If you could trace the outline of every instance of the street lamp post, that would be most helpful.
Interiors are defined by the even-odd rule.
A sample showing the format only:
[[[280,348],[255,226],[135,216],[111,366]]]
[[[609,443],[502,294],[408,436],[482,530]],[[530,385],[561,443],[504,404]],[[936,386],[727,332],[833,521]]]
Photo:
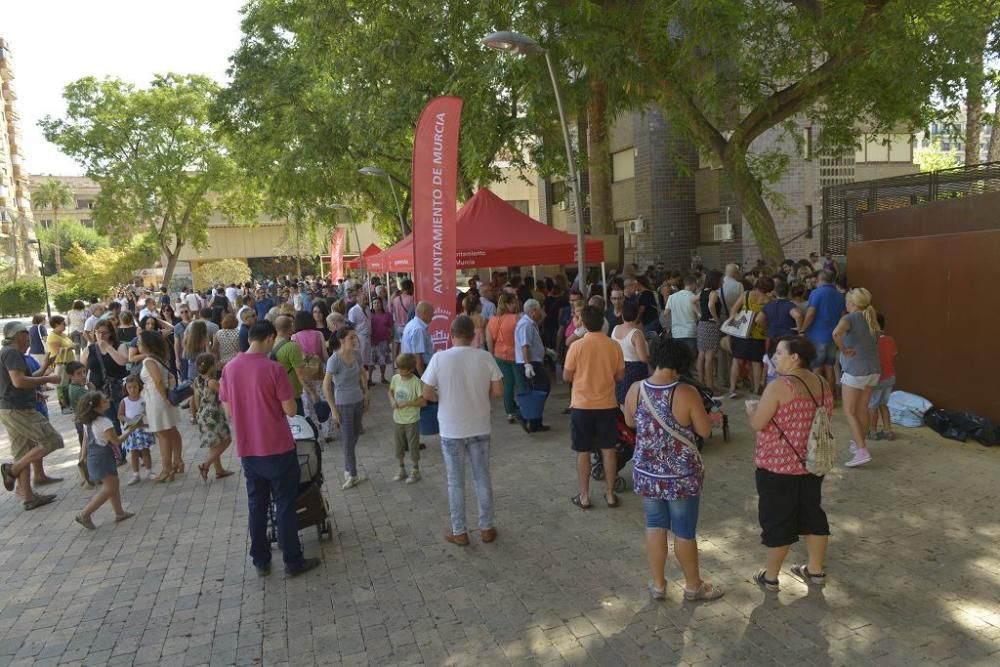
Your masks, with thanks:
[[[42,278],[45,297],[47,317],[51,320],[51,309],[46,277],[41,250],[41,240],[37,239],[28,239],[27,243],[36,245],[38,250],[39,271]]]
[[[561,125],[567,159],[568,173],[568,185],[572,194],[577,230],[577,260],[580,290],[584,292],[586,285],[585,270],[586,266],[584,226],[580,184],[574,162],[569,132],[554,67],[548,51],[532,38],[516,32],[500,31],[491,34],[482,39],[481,43],[490,48],[514,55],[544,55],[551,81]]]
[[[388,172],[384,169],[376,167],[363,167],[358,170],[360,174],[368,176],[384,177],[388,180],[396,208],[403,237],[407,234],[403,213],[395,190],[392,178]]]

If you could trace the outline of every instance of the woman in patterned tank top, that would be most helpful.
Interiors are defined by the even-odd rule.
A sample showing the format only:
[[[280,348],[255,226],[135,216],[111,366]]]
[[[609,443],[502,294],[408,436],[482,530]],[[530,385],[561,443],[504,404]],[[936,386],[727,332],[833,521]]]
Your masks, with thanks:
[[[706,438],[711,432],[711,421],[695,388],[680,381],[680,374],[690,368],[692,354],[684,343],[672,338],[660,338],[653,343],[650,358],[655,370],[649,379],[635,382],[627,392],[623,411],[626,423],[636,429],[636,446],[633,458],[633,484],[636,495],[641,496],[646,514],[646,549],[652,576],[649,591],[654,600],[666,599],[664,568],[668,552],[667,531],[674,532],[674,550],[685,576],[684,598],[690,601],[718,599],[724,590],[700,579],[696,533],[700,495],[704,474],[701,456],[694,442],[696,434]]]
[[[808,370],[817,353],[814,346],[805,336],[779,338],[772,358],[780,377],[767,386],[759,402],[747,400],[746,407],[751,427],[758,432],[755,459],[759,517],[762,543],[768,548],[766,568],[758,570],[752,579],[765,590],[775,591],[779,589],[778,574],[791,546],[803,534],[809,559],[807,564],[791,566],[791,573],[808,584],[822,585],[826,582],[825,557],[830,531],[826,515],[821,506],[822,477],[811,474],[804,467],[812,423],[820,406],[832,416],[833,402],[832,393],[824,380]]]

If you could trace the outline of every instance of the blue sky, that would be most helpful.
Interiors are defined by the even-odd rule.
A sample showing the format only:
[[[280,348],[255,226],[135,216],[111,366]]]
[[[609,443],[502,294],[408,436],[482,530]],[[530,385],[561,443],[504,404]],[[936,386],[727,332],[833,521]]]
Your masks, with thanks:
[[[0,33],[10,46],[15,68],[16,105],[21,117],[22,149],[28,171],[33,174],[80,175],[83,169],[45,140],[37,126],[38,120],[48,114],[57,116],[63,113],[62,89],[67,83],[87,75],[117,77],[139,85],[147,84],[153,74],[169,71],[204,74],[224,82],[229,55],[238,47],[241,0],[91,0],[87,2],[68,0],[30,0],[4,3]]]

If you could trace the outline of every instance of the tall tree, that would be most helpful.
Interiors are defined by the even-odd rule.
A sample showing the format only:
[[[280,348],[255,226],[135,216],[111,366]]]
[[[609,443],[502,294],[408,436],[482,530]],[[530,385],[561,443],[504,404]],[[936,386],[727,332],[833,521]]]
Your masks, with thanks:
[[[51,178],[39,186],[32,199],[33,207],[37,209],[49,208],[52,212],[52,241],[56,273],[62,272],[61,241],[59,237],[59,210],[75,205],[75,200],[71,188],[65,183],[59,179]]]
[[[351,204],[361,216],[374,214],[379,234],[390,241],[400,236],[396,207],[385,179],[361,176],[357,169],[370,165],[387,170],[399,194],[404,217],[409,215],[413,128],[423,105],[437,95],[456,95],[465,99],[459,154],[459,197],[471,196],[475,188],[500,178],[497,157],[515,166],[527,167],[529,153],[544,154],[548,147],[539,145],[534,138],[546,133],[555,115],[554,106],[541,118],[524,112],[533,93],[552,98],[544,67],[514,58],[498,58],[478,41],[499,26],[520,3],[509,0],[486,0],[474,3],[448,3],[329,0],[252,0],[245,9],[242,42],[231,60],[232,82],[221,96],[218,114],[233,140],[236,158],[265,185],[269,211],[282,216],[300,210],[302,225],[315,225],[317,220],[334,225],[337,216],[330,203]]]
[[[137,232],[150,234],[166,260],[164,282],[169,284],[182,249],[188,245],[201,249],[207,241],[207,225],[210,214],[217,209],[234,221],[249,221],[259,205],[259,197],[242,177],[208,115],[217,93],[217,85],[205,76],[168,74],[155,76],[149,87],[140,89],[119,80],[86,77],[68,85],[63,92],[67,105],[66,118],[45,117],[40,123],[46,138],[83,165],[87,175],[102,187],[96,202],[94,220],[99,230],[115,239],[127,239]]]
[[[776,266],[784,257],[768,201],[768,182],[778,179],[788,158],[782,149],[768,149],[757,142],[769,130],[786,133],[793,144],[800,140],[792,122],[805,120],[819,129],[816,150],[837,155],[853,149],[858,139],[860,120],[869,132],[885,132],[900,126],[921,127],[933,94],[948,95],[966,76],[971,52],[968,31],[982,24],[975,0],[690,0],[666,3],[655,0],[611,3],[588,0],[568,30],[590,38],[570,41],[567,48],[589,68],[616,59],[621,65],[616,79],[626,85],[631,106],[657,102],[677,127],[722,165],[726,179],[752,231],[764,260]],[[609,41],[628,53],[621,59],[608,58]]]

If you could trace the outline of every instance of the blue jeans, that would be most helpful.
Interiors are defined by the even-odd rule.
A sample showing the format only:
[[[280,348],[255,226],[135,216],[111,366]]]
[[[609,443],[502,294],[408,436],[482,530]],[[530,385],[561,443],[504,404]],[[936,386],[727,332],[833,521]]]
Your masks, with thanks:
[[[271,562],[271,549],[267,534],[268,505],[274,501],[279,545],[282,549],[284,562],[287,568],[293,570],[302,566],[304,559],[298,535],[298,525],[295,508],[300,476],[300,470],[296,450],[269,456],[253,456],[241,458],[246,480],[249,512],[250,553],[253,564],[258,568]]]
[[[192,365],[186,357],[182,356],[177,359],[179,366],[179,376],[182,382],[185,379],[192,380],[190,379],[194,379],[189,376],[190,371],[188,366]]]
[[[467,455],[471,466],[479,510],[478,526],[480,530],[494,528],[493,495],[489,466],[490,434],[465,438],[452,439],[441,437],[441,445],[446,471],[449,506],[452,534],[459,535],[467,532],[465,514],[465,461]]]
[[[548,393],[550,392],[550,382],[545,368],[543,362],[530,362],[535,374],[533,378],[529,379],[525,373],[526,364],[516,364],[517,373],[516,382],[518,391],[522,391],[526,389],[531,389]],[[544,424],[542,418],[526,420],[529,431],[534,431]]]
[[[671,530],[678,538],[692,540],[696,538],[696,530],[699,514],[700,496],[695,496],[690,498],[681,500],[666,500],[658,498],[642,497],[643,506],[646,514],[646,528],[651,529]]]

